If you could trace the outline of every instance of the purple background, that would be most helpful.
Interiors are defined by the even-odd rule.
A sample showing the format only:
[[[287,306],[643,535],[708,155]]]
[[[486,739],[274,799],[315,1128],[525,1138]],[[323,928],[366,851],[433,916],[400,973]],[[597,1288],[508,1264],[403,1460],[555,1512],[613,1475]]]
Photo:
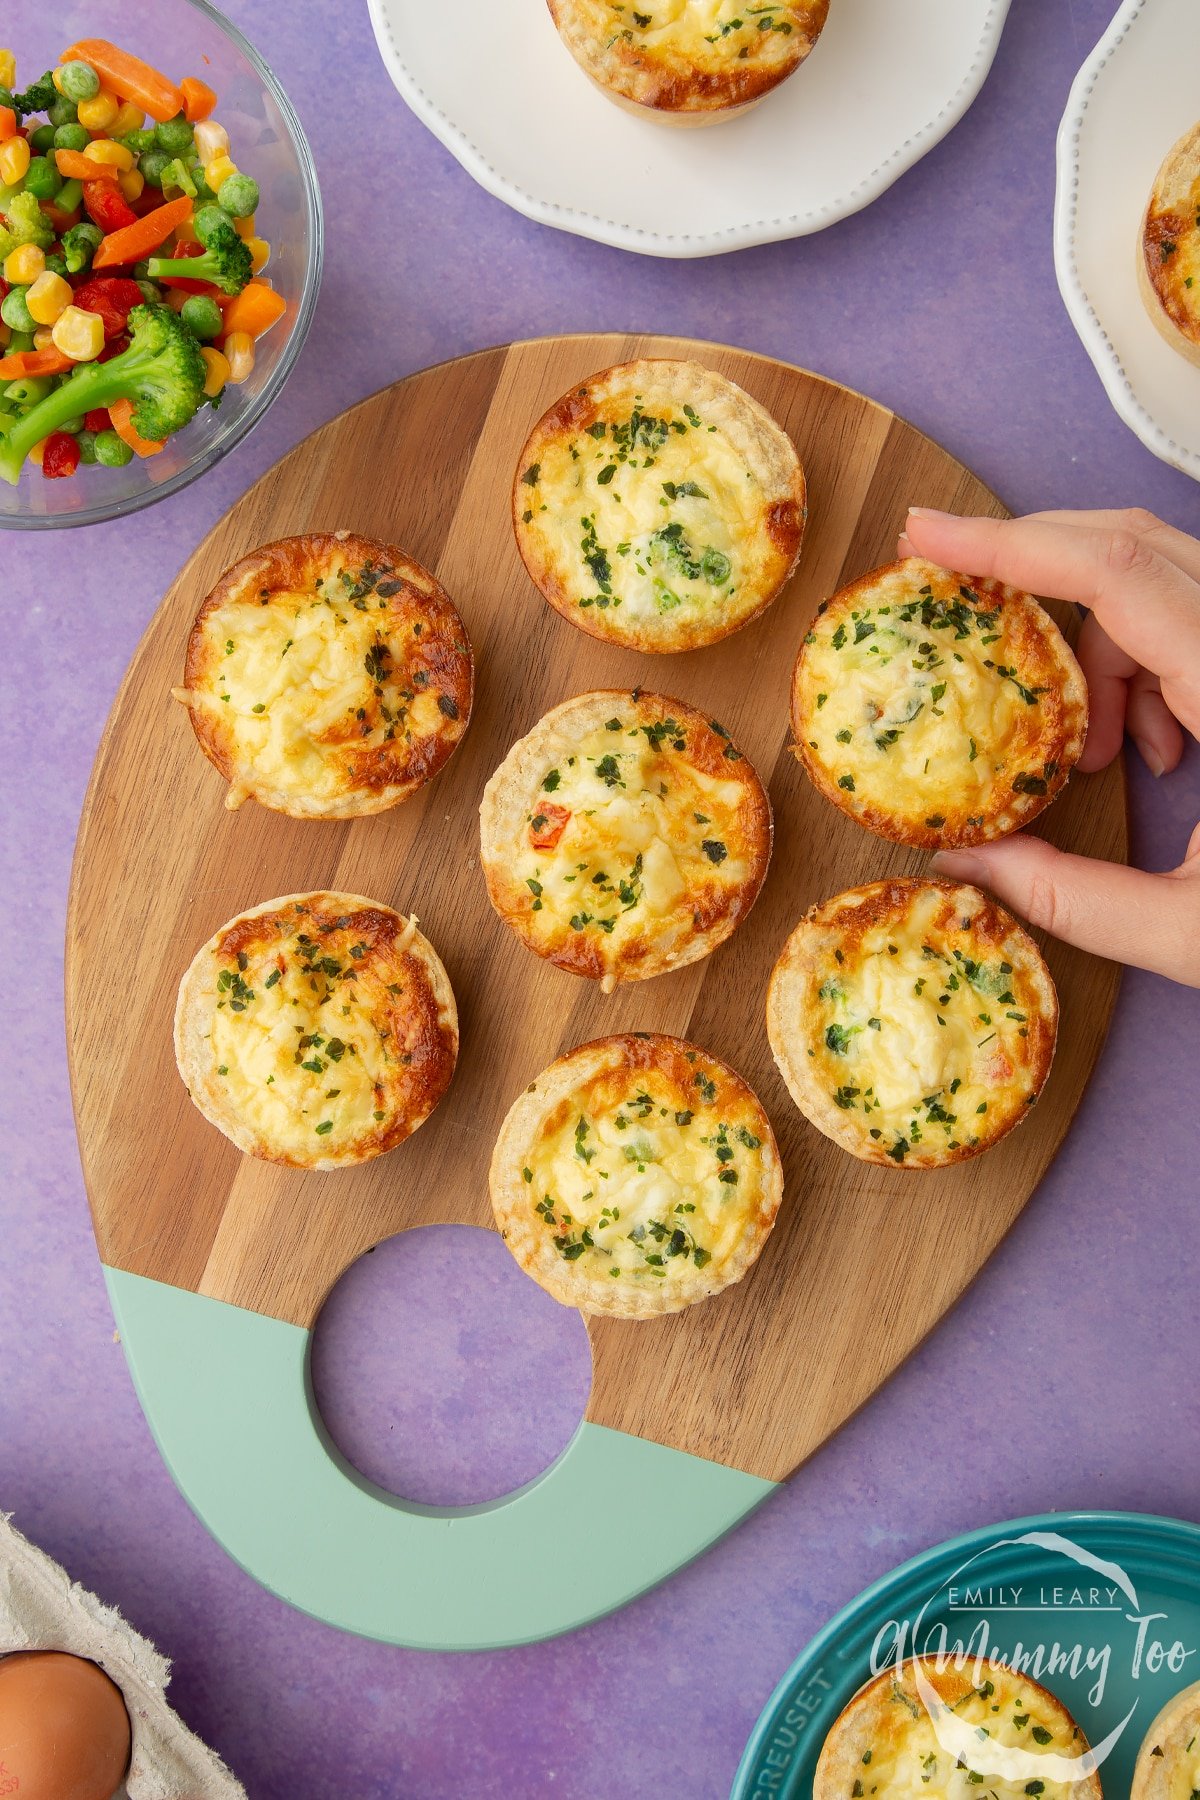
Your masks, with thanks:
[[[1015,0],[992,77],[963,125],[876,205],[817,237],[694,264],[631,257],[527,223],[482,193],[408,113],[383,74],[362,0],[230,0],[229,11],[273,61],[309,132],[326,196],[330,255],[314,333],[287,390],[252,439],[195,488],[122,524],[0,541],[6,632],[0,746],[8,916],[0,1215],[0,1507],[175,1659],[175,1705],[226,1757],[257,1799],[393,1798],[725,1796],[743,1741],[778,1674],[829,1613],[901,1558],[953,1532],[1042,1508],[1114,1507],[1200,1517],[1195,1146],[1200,1043],[1199,997],[1141,973],[1127,976],[1106,1053],[1065,1149],[1017,1228],[957,1310],[889,1387],[768,1505],[708,1556],[620,1614],[554,1644],[469,1657],[412,1653],[353,1640],[287,1609],[234,1567],[192,1515],[159,1462],[115,1341],[79,1176],[62,1042],[60,949],[74,831],[96,742],[130,653],[177,566],[244,488],[304,434],[357,398],[422,365],[507,338],[610,327],[692,333],[792,359],[872,393],[941,440],[1016,507],[1142,503],[1194,530],[1198,488],[1151,457],[1116,419],[1059,303],[1050,253],[1054,134],[1073,74],[1110,18],[1111,0]],[[462,1265],[443,1232],[368,1256],[338,1292],[318,1345],[318,1377],[331,1428],[359,1463],[415,1496],[466,1499],[502,1490],[546,1464],[574,1427],[588,1382],[582,1332],[484,1241],[468,1259],[458,1320],[440,1316],[427,1291]],[[1200,758],[1193,749],[1183,770],[1162,784],[1133,769],[1135,854],[1152,867],[1177,862],[1200,810]],[[150,0],[131,0],[130,42],[154,43]]]

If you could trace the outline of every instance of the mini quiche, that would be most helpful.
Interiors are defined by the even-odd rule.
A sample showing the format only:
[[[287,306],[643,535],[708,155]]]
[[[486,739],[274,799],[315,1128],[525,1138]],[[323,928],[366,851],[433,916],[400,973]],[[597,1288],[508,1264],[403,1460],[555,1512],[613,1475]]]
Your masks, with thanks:
[[[1144,219],[1137,261],[1139,287],[1149,315],[1167,342],[1195,364],[1200,365],[1200,122],[1173,147],[1158,172]]]
[[[703,125],[742,113],[794,72],[813,49],[825,24],[830,0],[790,0],[741,6],[734,0],[592,0],[549,0],[549,9],[561,36],[580,66],[611,100],[642,116],[675,125]]]
[[[793,931],[773,971],[767,998],[767,1029],[774,1056],[798,1108],[824,1133],[860,1159],[921,1170],[961,1161],[989,1148],[1025,1117],[1047,1079],[1056,1041],[1058,1006],[1054,984],[1037,947],[1011,916],[977,889],[937,879],[893,878],[854,888],[813,908]]]
[[[822,1747],[813,1784],[812,1800],[851,1800],[851,1796],[887,1800],[977,1800],[1022,1800],[1036,1794],[1043,1800],[1101,1800],[1101,1788],[1084,1735],[1065,1706],[1041,1685],[1007,1667],[968,1663],[961,1670],[950,1660],[941,1668],[935,1659],[911,1659],[880,1673],[859,1690],[835,1722]]]
[[[748,1085],[728,1066],[680,1038],[635,1032],[609,1037],[576,1048],[549,1066],[510,1108],[496,1144],[490,1174],[492,1204],[501,1234],[521,1267],[560,1302],[591,1312],[639,1317],[679,1310],[740,1280],[758,1257],[773,1224],[782,1198],[782,1168],[768,1118]]]
[[[364,1162],[402,1143],[432,1112],[450,1084],[458,1052],[456,1003],[444,967],[413,920],[362,896],[320,891],[271,900],[229,921],[198,952],[180,983],[175,1022],[176,1059],[191,1098],[204,1116],[247,1154],[294,1167],[327,1170]]]
[[[901,843],[934,848],[976,844],[1012,832],[1035,817],[1063,787],[1084,746],[1088,713],[1087,682],[1056,624],[1032,597],[993,580],[971,580],[919,559],[906,559],[865,575],[824,603],[802,646],[794,669],[791,708],[796,754],[819,790],[848,815],[876,834]]]
[[[720,725],[673,698],[638,691],[595,691],[554,707],[511,751],[486,787],[481,808],[482,864],[492,905],[528,948],[559,966],[600,982],[606,993],[617,984],[651,977],[705,956],[728,937],[752,907],[766,874],[772,843],[771,806],[759,778]]]
[[[566,619],[595,637],[647,652],[680,652],[711,644],[748,623],[775,599],[796,565],[804,532],[806,493],[804,474],[792,442],[760,404],[727,379],[696,363],[661,359],[618,365],[596,374],[561,398],[536,425],[522,452],[514,481],[513,518],[519,551],[537,588]]]
[[[340,531],[294,537],[262,546],[229,569],[201,605],[188,640],[183,686],[172,693],[187,706],[200,747],[229,784],[226,804],[234,808],[251,796],[274,811],[301,817],[343,818],[379,812],[408,798],[446,763],[468,726],[473,696],[473,655],[462,619],[435,577],[395,547]]]
[[[1200,1682],[1178,1693],[1155,1718],[1140,1751],[1130,1792],[1130,1800],[1191,1800],[1200,1789]]]

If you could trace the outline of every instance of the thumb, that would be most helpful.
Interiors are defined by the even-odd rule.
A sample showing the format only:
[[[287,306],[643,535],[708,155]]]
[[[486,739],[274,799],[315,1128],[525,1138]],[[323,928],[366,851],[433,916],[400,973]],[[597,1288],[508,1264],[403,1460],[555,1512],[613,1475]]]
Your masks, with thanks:
[[[937,874],[985,887],[1036,926],[1092,954],[1149,969],[1183,983],[1200,987],[1200,856],[1169,873],[1151,873],[1059,851],[1040,838],[1019,834],[987,845],[936,853],[932,866]]]

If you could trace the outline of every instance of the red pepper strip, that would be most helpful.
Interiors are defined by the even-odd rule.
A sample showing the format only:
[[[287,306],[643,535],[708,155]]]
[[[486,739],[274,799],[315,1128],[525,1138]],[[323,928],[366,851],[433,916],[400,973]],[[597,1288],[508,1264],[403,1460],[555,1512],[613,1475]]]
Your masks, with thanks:
[[[52,479],[72,476],[76,471],[80,461],[80,452],[77,439],[69,433],[57,430],[46,438],[42,463],[42,472],[45,477]]]
[[[547,803],[538,806],[530,827],[531,846],[539,850],[550,850],[556,847],[571,817],[570,810],[554,804]]]
[[[110,428],[111,422],[107,408],[90,409],[85,415],[85,428],[96,433]]]
[[[107,342],[95,360],[98,363],[104,363],[122,352],[129,347],[129,338],[127,334],[123,333],[116,338]]]
[[[98,314],[103,321],[105,339],[113,338],[126,330],[129,312],[136,306],[143,304],[143,297],[137,283],[131,279],[116,277],[93,277],[75,289],[72,303],[83,310]]]
[[[88,181],[84,185],[84,204],[91,218],[105,234],[122,229],[136,222],[137,216],[128,205],[115,181],[98,181]]]

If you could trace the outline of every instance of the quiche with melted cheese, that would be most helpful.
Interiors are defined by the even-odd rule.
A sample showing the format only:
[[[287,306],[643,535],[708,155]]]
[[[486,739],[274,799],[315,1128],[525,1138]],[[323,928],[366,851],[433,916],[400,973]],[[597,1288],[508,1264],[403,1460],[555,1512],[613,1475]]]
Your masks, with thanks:
[[[206,1118],[249,1155],[296,1167],[325,1170],[361,1163],[399,1145],[430,1115],[451,1082],[458,1050],[457,1012],[446,970],[414,920],[359,895],[318,891],[271,900],[230,920],[200,949],[180,982],[175,1021],[177,1064],[193,1101]]]
[[[826,22],[829,0],[756,0],[750,7],[725,0],[547,0],[555,25],[577,62],[608,97],[634,113],[674,125],[702,125],[743,113],[792,74],[812,51]]]
[[[680,967],[709,953],[729,936],[754,903],[766,873],[772,842],[771,806],[757,774],[720,725],[676,699],[639,691],[594,691],[554,707],[511,751],[487,785],[481,807],[482,864],[492,905],[528,948],[559,966],[600,982],[604,990]]]
[[[513,518],[519,551],[537,588],[565,618],[593,636],[646,652],[678,652],[712,644],[748,623],[775,599],[795,567],[804,533],[806,489],[801,463],[789,438],[760,404],[732,382],[696,362],[649,359],[616,366],[596,374],[564,395],[535,426],[522,451],[514,481]]]
[[[473,658],[466,630],[455,607],[434,576],[393,546],[346,532],[293,537],[263,546],[231,567],[204,600],[189,635],[183,684],[173,695],[187,706],[200,747],[230,785],[225,804],[234,808],[251,796],[270,809],[301,817],[343,818],[379,812],[408,798],[446,763],[468,726],[473,698]]]
[[[767,1030],[775,1058],[796,1105],[820,1130],[860,1159],[909,1169],[942,1166],[974,1156],[993,1145],[1025,1117],[1045,1084],[1055,1049],[1059,1005],[1052,979],[1037,946],[1010,915],[979,890],[945,880],[896,877],[847,891],[813,908],[791,934],[772,974],[767,999]]]
[[[1200,122],[1173,146],[1158,172],[1143,221],[1137,265],[1140,292],[1152,320],[1166,340],[1192,362],[1200,366]]]
[[[1190,1800],[1200,1789],[1200,1683],[1196,1683],[1173,1697],[1155,1718],[1140,1750],[1130,1792],[1130,1800]]]
[[[1032,597],[995,581],[967,578],[915,557],[883,567],[848,585],[822,606],[799,651],[793,677],[791,711],[796,754],[820,792],[870,831],[898,842],[933,848],[977,844],[1014,831],[1034,818],[1063,787],[1083,748],[1088,718],[1087,684],[1058,627]]]
[[[510,1108],[495,1146],[490,1175],[492,1203],[500,1232],[519,1265],[560,1302],[591,1312],[641,1317],[679,1310],[740,1280],[758,1257],[774,1222],[783,1192],[781,1164],[768,1118],[748,1085],[727,1065],[679,1038],[635,1032],[609,1037],[576,1048],[547,1068]]]
[[[879,1673],[856,1694],[834,1724],[823,1745],[813,1783],[812,1800],[914,1800],[915,1795],[934,1800],[1023,1800],[1030,1794],[1045,1800],[1101,1800],[1101,1787],[1085,1735],[1061,1701],[1041,1685],[1007,1667],[967,1662],[961,1670],[949,1659],[941,1669],[935,1659],[911,1659]]]

